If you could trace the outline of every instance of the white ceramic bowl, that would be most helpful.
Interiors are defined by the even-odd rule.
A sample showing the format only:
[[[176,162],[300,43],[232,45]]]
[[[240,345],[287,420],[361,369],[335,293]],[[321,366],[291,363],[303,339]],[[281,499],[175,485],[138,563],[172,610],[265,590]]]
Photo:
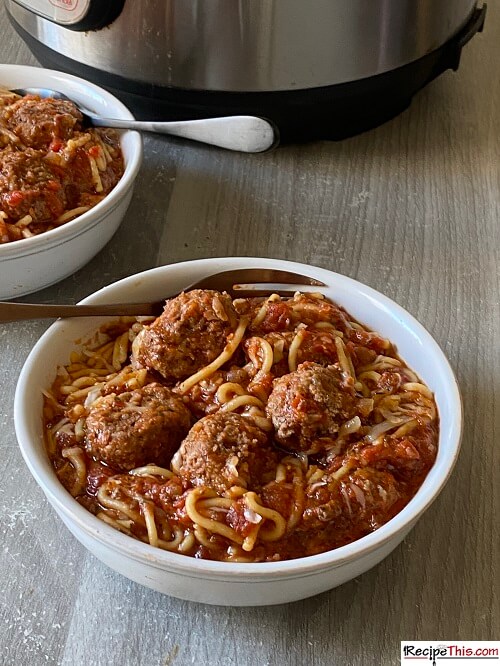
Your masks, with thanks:
[[[125,172],[116,187],[95,207],[73,220],[55,229],[27,239],[0,245],[0,300],[15,298],[44,288],[65,278],[86,264],[112,237],[122,220],[132,197],[133,185],[142,160],[142,140],[138,132],[124,131],[121,136],[121,146],[125,163]],[[82,79],[64,73],[36,67],[0,64],[0,85],[9,88],[43,87],[61,91],[77,103],[81,103],[104,116],[131,119],[132,115],[118,99],[103,89]]]
[[[52,325],[30,353],[19,379],[15,400],[15,423],[17,436],[25,461],[50,502],[69,529],[92,553],[110,567],[131,579],[168,595],[211,604],[242,606],[276,604],[305,598],[339,585],[363,573],[378,563],[397,546],[440,492],[449,476],[459,451],[462,423],[461,401],[455,377],[443,353],[428,332],[408,313],[383,295],[351,279],[319,268],[272,259],[225,258],[200,260],[161,267],[127,278],[101,290],[83,302],[114,302],[156,300],[203,277],[221,270],[246,267],[270,267],[296,271],[316,278],[328,284],[327,296],[346,308],[356,319],[392,340],[403,358],[434,391],[440,417],[440,435],[437,459],[417,494],[399,514],[375,532],[337,550],[301,559],[270,563],[242,564],[205,561],[160,550],[121,534],[92,515],[76,502],[58,481],[45,453],[42,431],[42,389],[50,387],[57,367],[67,362],[76,340],[84,338],[103,323],[103,318],[64,320]]]

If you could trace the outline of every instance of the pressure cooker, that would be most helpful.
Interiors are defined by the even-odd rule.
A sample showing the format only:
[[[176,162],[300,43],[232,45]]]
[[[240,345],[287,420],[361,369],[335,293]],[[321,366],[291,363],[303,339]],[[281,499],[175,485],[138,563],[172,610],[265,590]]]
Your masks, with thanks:
[[[472,0],[4,0],[14,27],[43,65],[75,74],[104,86],[124,101],[140,119],[183,119],[235,114],[255,114],[275,120],[284,139],[343,138],[364,131],[395,116],[409,105],[415,93],[447,69],[457,70],[464,45],[484,26],[486,7]]]

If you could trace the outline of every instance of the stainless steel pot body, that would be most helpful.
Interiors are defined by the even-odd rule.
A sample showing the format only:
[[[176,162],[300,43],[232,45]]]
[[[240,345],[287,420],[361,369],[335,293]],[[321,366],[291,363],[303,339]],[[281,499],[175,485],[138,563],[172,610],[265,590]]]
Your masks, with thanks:
[[[140,82],[189,90],[248,92],[307,89],[358,80],[387,72],[419,59],[441,46],[464,26],[476,6],[476,0],[126,0],[119,16],[109,26],[95,31],[79,32],[42,17],[31,10],[35,7],[58,21],[62,19],[61,10],[53,8],[65,3],[43,0],[5,0],[7,8],[15,22],[37,40],[58,53],[94,68]],[[85,9],[85,0],[80,0],[80,5]]]

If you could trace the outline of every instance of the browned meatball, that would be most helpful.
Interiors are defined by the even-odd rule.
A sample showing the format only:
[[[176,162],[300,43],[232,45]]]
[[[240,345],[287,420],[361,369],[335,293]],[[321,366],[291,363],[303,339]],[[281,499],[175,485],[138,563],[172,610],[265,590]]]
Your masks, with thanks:
[[[217,392],[221,385],[227,382],[234,382],[239,384],[244,387],[249,383],[249,377],[245,369],[237,366],[231,366],[229,369],[219,370],[215,372],[207,378],[197,383],[188,391],[184,394],[184,398],[192,414],[198,419],[215,412],[219,410],[221,406],[216,396]]]
[[[7,108],[2,115],[9,129],[15,133],[26,146],[37,148],[48,148],[52,140],[66,140],[72,136],[74,130],[81,129],[82,114],[71,101],[48,98],[42,99],[36,96],[26,96]]]
[[[173,381],[184,379],[210,363],[222,352],[227,342],[228,335],[236,330],[237,316],[229,294],[210,290],[192,290],[167,301],[163,312],[150,327],[145,329],[137,336],[133,346],[133,360],[134,364],[155,370],[168,380]]]
[[[327,475],[321,483],[314,483],[312,487],[306,488],[305,508],[300,529],[317,529],[333,522],[337,525],[340,537],[342,538],[342,526],[359,537],[378,528],[392,517],[394,504],[402,497],[397,482],[391,473],[366,467],[347,474],[340,479],[335,479],[335,475]]]
[[[167,465],[183,438],[189,430],[191,419],[190,413],[180,398],[169,389],[155,383],[133,391],[120,394],[111,394],[97,400],[90,409],[86,422],[85,446],[87,451],[91,456],[120,470],[126,471],[150,463],[161,465]]]
[[[305,328],[301,330],[302,339],[296,354],[296,363],[300,364],[308,361],[327,366],[338,362],[338,354],[335,342],[335,336],[327,329]],[[249,360],[259,356],[261,348],[260,339],[266,340],[274,350],[275,360],[272,367],[272,372],[275,377],[290,373],[288,358],[290,347],[296,335],[295,331],[278,332],[268,333],[261,336],[250,337],[245,340],[242,346]],[[259,367],[255,363],[255,373]]]
[[[173,470],[196,486],[206,485],[222,493],[234,485],[241,485],[254,489],[275,477],[275,469],[277,461],[277,452],[270,446],[268,435],[254,424],[251,418],[228,412],[219,412],[201,419],[193,426],[172,461]]]
[[[276,432],[276,441],[285,448],[292,451],[314,453],[327,449],[333,442],[341,424],[356,414],[357,401],[352,388],[345,383],[339,370],[333,366],[324,367],[312,362],[307,362],[298,366],[297,370],[275,380],[266,408],[267,414],[272,421]]]
[[[44,154],[40,151],[29,149],[22,152],[6,150],[0,152],[0,206],[13,222],[28,214],[32,216],[34,223],[55,219],[64,211],[66,203],[65,193],[59,177],[54,167],[44,160]]]
[[[349,325],[346,313],[337,306],[326,299],[305,293],[298,293],[293,298],[284,300],[279,299],[270,300],[263,304],[262,300],[250,299],[244,303],[238,302],[238,311],[247,314],[250,310],[252,321],[249,327],[249,331],[257,335],[262,335],[272,332],[294,331],[299,323],[313,327],[317,322],[329,322],[337,329],[343,332],[348,331]]]

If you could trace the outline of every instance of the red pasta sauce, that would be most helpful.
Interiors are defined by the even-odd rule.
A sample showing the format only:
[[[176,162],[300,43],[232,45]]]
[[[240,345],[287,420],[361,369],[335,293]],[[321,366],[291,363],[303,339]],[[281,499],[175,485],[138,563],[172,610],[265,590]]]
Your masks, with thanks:
[[[440,423],[433,394],[401,360],[391,342],[356,322],[346,311],[319,295],[299,294],[287,301],[274,294],[267,299],[233,299],[219,292],[194,290],[167,301],[163,314],[155,320],[122,320],[102,328],[92,341],[75,351],[46,396],[44,414],[48,455],[62,483],[77,500],[100,519],[132,537],[171,552],[206,559],[241,562],[278,561],[314,555],[352,542],[383,526],[408,503],[421,486],[436,457]]]
[[[22,97],[0,88],[0,245],[37,235],[60,226],[89,210],[103,199],[115,186],[125,171],[118,134],[110,128],[84,128],[81,113],[71,101],[40,97],[33,95]]]

